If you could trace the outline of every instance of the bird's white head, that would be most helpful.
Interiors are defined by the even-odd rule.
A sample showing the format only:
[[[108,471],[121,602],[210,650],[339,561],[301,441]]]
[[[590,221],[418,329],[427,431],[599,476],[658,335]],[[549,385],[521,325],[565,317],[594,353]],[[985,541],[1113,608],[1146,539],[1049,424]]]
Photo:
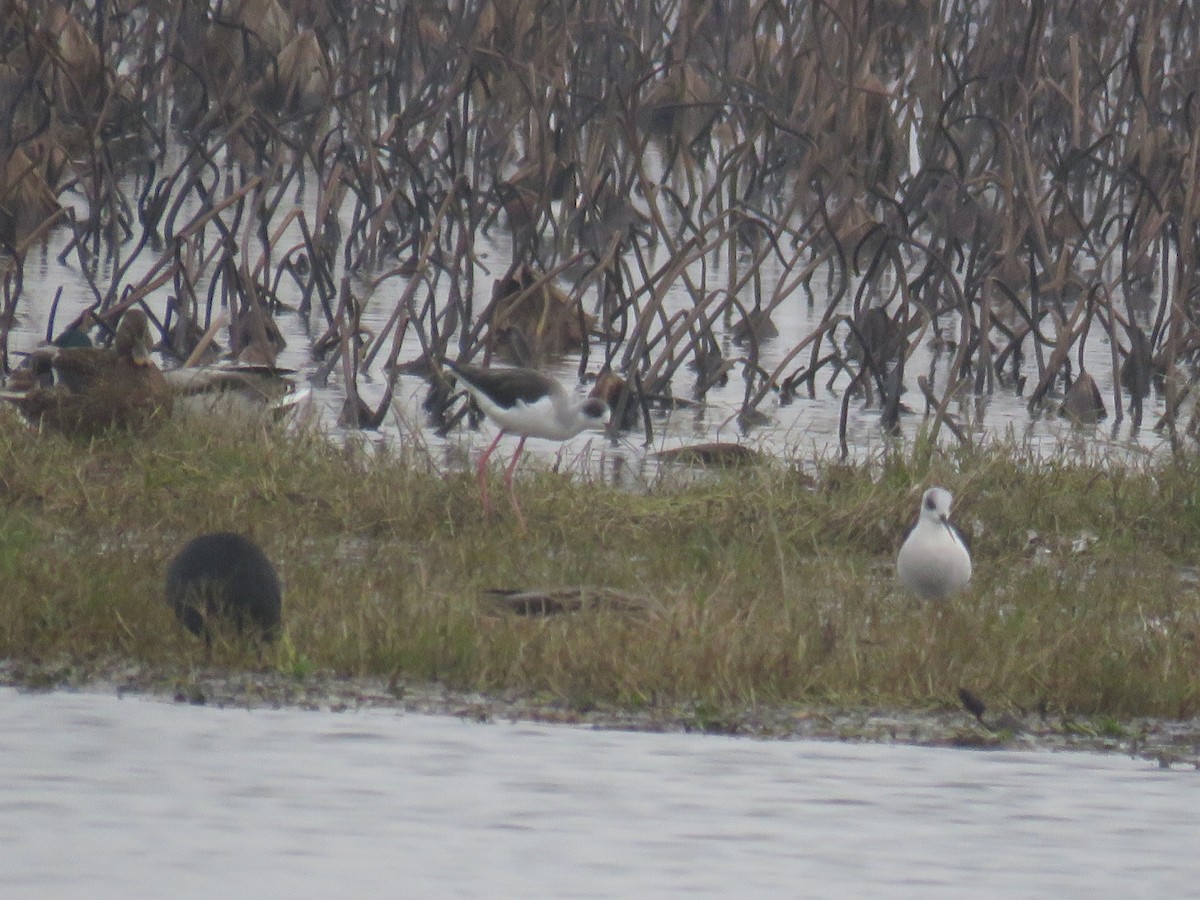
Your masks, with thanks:
[[[583,403],[579,410],[580,417],[586,422],[588,427],[599,430],[605,429],[611,421],[611,411],[607,403],[602,399],[595,397],[589,397]]]
[[[947,490],[941,487],[933,487],[924,492],[920,515],[921,519],[935,524],[948,523],[950,514],[952,502],[952,494]]]

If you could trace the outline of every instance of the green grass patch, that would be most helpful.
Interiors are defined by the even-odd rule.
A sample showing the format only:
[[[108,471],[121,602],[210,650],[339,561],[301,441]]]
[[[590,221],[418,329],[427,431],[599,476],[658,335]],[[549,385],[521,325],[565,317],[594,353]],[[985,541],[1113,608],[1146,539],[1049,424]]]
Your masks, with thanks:
[[[235,670],[273,668],[300,680],[313,672],[435,680],[460,689],[525,692],[585,709],[595,705],[690,707],[699,722],[723,721],[728,710],[760,703],[878,705],[918,708],[952,704],[961,685],[987,698],[989,706],[1109,717],[1194,715],[1200,712],[1200,591],[1190,574],[1200,542],[1200,473],[1194,460],[1140,468],[1033,458],[1012,448],[908,458],[894,452],[862,466],[781,463],[674,483],[670,472],[641,494],[525,467],[517,484],[530,529],[519,540],[496,473],[493,519],[485,522],[471,473],[440,471],[424,453],[339,443],[319,434],[240,432],[225,435],[172,422],[148,439],[116,435],[85,445],[8,426],[0,437],[0,658],[79,672],[114,658],[175,671],[211,664]],[[166,565],[186,540],[203,530],[246,532],[262,544],[284,578],[284,640],[270,649],[218,645],[212,654],[178,626],[161,596]],[[923,488],[939,482],[956,493],[956,518],[972,543],[977,575],[968,593],[944,605],[920,604],[896,588],[891,563]],[[487,588],[606,587],[647,599],[648,614],[604,609],[538,618],[497,611]]]

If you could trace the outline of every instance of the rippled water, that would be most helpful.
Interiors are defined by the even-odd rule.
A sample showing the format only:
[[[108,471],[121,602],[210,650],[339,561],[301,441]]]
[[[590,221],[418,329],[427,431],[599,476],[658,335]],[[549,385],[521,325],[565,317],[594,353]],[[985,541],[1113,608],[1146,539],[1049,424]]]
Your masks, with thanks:
[[[453,718],[378,711],[344,713],[211,709],[92,693],[24,694],[0,689],[0,845],[4,847],[0,891],[11,897],[408,896],[412,897],[765,896],[1195,896],[1200,889],[1195,849],[1200,782],[1192,771],[1161,770],[1143,761],[1082,753],[992,752],[598,731],[564,726],[472,723]]]

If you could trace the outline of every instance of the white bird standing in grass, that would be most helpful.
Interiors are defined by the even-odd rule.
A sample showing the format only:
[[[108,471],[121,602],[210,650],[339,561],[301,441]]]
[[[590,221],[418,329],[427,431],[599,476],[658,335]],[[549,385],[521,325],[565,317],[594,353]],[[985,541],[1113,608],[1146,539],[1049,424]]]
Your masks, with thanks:
[[[970,555],[962,536],[949,519],[952,501],[952,494],[942,487],[932,487],[924,493],[917,522],[907,535],[898,555],[896,566],[899,579],[906,588],[925,600],[944,600],[964,589],[971,578],[972,566]]]
[[[489,509],[486,475],[487,461],[506,432],[521,436],[517,449],[506,471],[505,484],[522,530],[524,521],[513,487],[513,476],[527,437],[565,441],[589,429],[602,430],[610,422],[609,406],[602,399],[575,397],[556,380],[535,370],[522,368],[491,369],[456,363],[446,360],[445,364],[454,374],[459,385],[471,395],[483,413],[497,424],[501,430],[479,460],[477,471],[485,516]]]

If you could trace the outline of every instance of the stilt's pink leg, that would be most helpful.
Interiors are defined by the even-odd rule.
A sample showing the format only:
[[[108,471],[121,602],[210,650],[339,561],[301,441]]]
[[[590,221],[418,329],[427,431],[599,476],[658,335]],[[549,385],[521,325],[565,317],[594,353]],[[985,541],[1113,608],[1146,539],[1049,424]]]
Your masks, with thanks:
[[[489,515],[489,499],[486,475],[486,466],[489,458],[496,448],[505,432],[500,431],[489,447],[482,455],[479,460],[477,468],[477,475],[480,487],[483,511],[485,517]]]
[[[520,440],[516,451],[510,464],[507,469],[505,481],[511,503],[516,514],[521,531],[525,531],[526,527],[522,512],[516,497],[513,482],[514,474],[525,443],[525,438],[523,435]]]

